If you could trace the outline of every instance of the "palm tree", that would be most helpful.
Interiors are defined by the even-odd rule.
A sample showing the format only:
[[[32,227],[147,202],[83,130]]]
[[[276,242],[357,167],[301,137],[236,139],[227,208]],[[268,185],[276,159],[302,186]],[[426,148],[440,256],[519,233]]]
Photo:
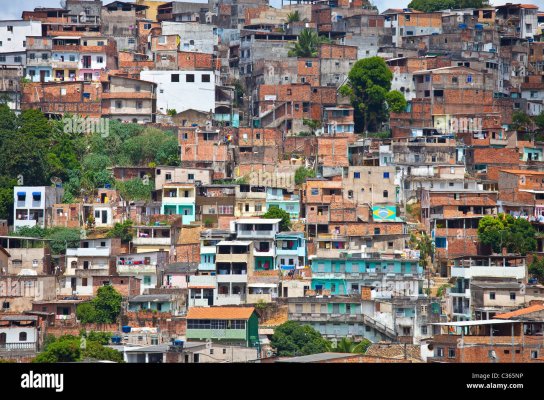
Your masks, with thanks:
[[[291,57],[305,57],[310,58],[318,56],[318,48],[319,44],[330,41],[328,39],[320,36],[313,30],[306,28],[299,33],[298,41],[294,43],[294,45],[289,51],[288,55]]]
[[[295,11],[288,14],[287,17],[287,22],[290,23],[294,22],[298,22],[302,19],[300,19],[300,14],[298,10],[295,10]]]
[[[332,349],[336,352],[343,353],[358,353],[362,354],[366,352],[367,349],[371,343],[368,339],[364,339],[360,342],[355,342],[351,340],[344,337],[337,343],[336,347]]]

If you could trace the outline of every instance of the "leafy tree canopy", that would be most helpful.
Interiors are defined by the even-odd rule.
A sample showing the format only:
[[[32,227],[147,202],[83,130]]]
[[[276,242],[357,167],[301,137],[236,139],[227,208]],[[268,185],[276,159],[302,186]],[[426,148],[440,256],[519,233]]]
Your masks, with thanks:
[[[288,321],[276,328],[271,340],[271,346],[276,350],[276,354],[281,357],[285,357],[300,356],[320,353],[325,352],[330,350],[330,342],[323,338],[320,333],[308,325],[301,325],[294,321]]]
[[[419,11],[426,12],[432,12],[440,10],[451,9],[478,8],[486,7],[489,3],[485,0],[413,0],[408,4],[408,8]]]
[[[290,229],[291,225],[290,217],[289,213],[283,210],[276,206],[271,206],[268,210],[262,217],[268,219],[281,219],[280,224],[280,231],[287,231]]]
[[[393,75],[384,61],[381,57],[372,57],[359,60],[354,64],[348,75],[348,80],[346,84],[340,87],[340,94],[351,97],[350,98],[355,111],[355,131],[376,131],[387,118],[387,110],[385,106],[386,99],[391,102],[390,106],[394,111],[405,107],[406,103],[402,101],[396,91],[390,92],[391,82]]]
[[[97,296],[92,300],[90,302],[79,304],[76,311],[77,317],[82,323],[99,323],[108,324],[115,323],[121,311],[122,295],[116,291],[114,287],[109,285],[98,288]]]
[[[508,252],[524,255],[536,249],[537,243],[535,237],[536,231],[529,221],[522,218],[515,218],[508,214],[500,214],[497,216],[486,216],[481,219],[478,226],[478,236],[479,240],[482,244],[492,246],[493,251],[497,253],[501,252],[503,247],[507,248]]]

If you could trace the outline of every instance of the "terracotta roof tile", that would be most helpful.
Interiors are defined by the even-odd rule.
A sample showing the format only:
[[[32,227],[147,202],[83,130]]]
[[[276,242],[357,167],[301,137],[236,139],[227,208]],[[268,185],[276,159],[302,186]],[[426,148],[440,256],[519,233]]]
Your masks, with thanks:
[[[188,310],[187,319],[204,319],[219,320],[226,319],[245,320],[249,319],[254,311],[254,307],[193,307]]]
[[[543,311],[544,309],[544,305],[537,304],[529,307],[524,308],[514,311],[506,313],[501,314],[497,314],[494,318],[499,319],[510,319],[515,317],[524,315],[536,312]]]

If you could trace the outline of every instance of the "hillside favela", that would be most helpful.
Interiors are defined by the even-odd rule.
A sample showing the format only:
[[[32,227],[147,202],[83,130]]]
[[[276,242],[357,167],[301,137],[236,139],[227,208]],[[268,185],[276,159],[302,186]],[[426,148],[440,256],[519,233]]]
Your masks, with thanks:
[[[412,0],[395,8],[365,0],[248,0],[155,1],[46,0],[9,2],[16,15],[0,19],[0,362],[5,363],[455,363],[544,363],[544,11],[536,4],[501,3],[482,0]]]

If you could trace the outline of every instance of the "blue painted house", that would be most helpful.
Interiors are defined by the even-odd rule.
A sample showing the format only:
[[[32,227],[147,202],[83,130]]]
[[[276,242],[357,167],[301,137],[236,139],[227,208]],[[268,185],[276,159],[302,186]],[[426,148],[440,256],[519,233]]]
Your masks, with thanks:
[[[364,253],[341,253],[339,258],[317,257],[311,257],[312,280],[311,288],[318,293],[325,292],[334,295],[345,295],[359,293],[363,287],[376,287],[376,296],[380,297],[403,296],[417,296],[422,293],[422,287],[423,281],[422,276],[423,270],[417,259],[407,259],[397,258],[393,259],[376,257],[370,257]]]
[[[306,253],[306,240],[303,232],[284,232],[276,234],[276,268],[285,271],[300,269],[304,268],[307,260]]]

